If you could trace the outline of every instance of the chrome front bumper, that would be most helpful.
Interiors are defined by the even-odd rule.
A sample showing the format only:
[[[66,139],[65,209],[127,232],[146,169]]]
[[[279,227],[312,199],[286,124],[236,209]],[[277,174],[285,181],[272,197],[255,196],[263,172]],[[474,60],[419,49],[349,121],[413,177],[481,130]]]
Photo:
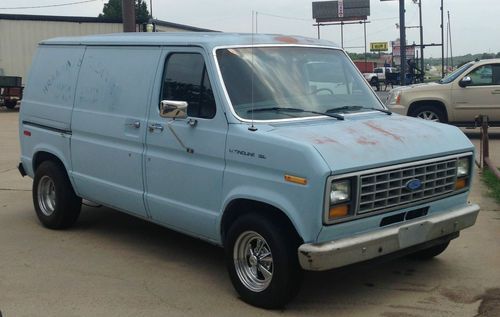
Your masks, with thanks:
[[[475,224],[480,208],[476,203],[462,208],[453,209],[447,212],[429,216],[424,219],[407,222],[368,233],[361,234],[339,240],[322,243],[303,244],[298,249],[299,261],[303,269],[317,271],[332,269],[368,260],[395,252],[449,235]]]

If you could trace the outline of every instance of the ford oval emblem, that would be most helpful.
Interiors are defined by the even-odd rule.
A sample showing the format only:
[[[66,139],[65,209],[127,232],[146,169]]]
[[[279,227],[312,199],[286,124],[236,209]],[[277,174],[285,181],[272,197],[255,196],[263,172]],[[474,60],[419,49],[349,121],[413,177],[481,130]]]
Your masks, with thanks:
[[[408,181],[405,186],[408,190],[413,191],[421,188],[422,186],[422,182],[418,179],[412,179]]]

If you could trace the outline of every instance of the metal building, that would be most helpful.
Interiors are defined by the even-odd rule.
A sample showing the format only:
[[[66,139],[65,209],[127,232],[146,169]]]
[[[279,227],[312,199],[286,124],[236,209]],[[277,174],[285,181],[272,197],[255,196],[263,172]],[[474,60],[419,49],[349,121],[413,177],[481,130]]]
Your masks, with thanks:
[[[112,19],[92,17],[54,16],[28,15],[0,14],[0,75],[11,76],[21,76],[25,82],[38,43],[42,40],[55,37],[113,33],[122,32],[123,28],[121,21]],[[153,20],[156,26],[156,31],[165,32],[194,31],[212,31],[210,30],[158,20]],[[137,26],[138,32],[144,29],[142,25]]]

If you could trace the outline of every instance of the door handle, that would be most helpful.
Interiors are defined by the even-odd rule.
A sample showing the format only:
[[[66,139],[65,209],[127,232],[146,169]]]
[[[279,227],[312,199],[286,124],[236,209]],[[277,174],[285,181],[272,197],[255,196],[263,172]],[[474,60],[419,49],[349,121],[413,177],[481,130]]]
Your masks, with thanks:
[[[135,129],[139,129],[141,125],[140,121],[139,120],[135,120],[135,121],[124,124],[128,127],[135,128]]]
[[[490,93],[495,94],[500,94],[500,90],[494,90]]]
[[[153,123],[155,124],[150,124],[149,126],[149,130],[150,132],[154,132],[156,130],[160,131],[160,132],[164,130],[164,129],[163,125],[162,125],[158,123]]]

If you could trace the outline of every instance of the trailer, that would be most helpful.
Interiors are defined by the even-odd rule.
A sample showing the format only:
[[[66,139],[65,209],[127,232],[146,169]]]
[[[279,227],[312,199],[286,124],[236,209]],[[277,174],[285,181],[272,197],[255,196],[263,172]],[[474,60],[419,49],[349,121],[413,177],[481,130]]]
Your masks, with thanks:
[[[0,76],[0,106],[4,106],[9,109],[13,109],[22,98],[24,86],[23,88],[22,84],[22,78],[15,76]]]
[[[365,62],[365,61],[354,60],[356,61],[353,61],[357,68],[363,73],[373,73],[375,67],[377,67],[377,62],[369,61]]]

